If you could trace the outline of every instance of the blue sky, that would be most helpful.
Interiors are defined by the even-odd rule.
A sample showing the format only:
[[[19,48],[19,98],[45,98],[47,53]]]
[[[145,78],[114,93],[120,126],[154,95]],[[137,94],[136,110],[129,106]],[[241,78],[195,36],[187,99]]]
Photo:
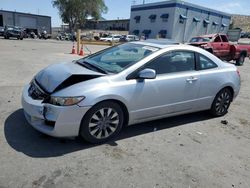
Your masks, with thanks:
[[[44,15],[48,15],[52,17],[52,26],[59,26],[61,23],[58,13],[57,9],[53,8],[50,0],[40,0],[42,1],[34,0],[0,0],[0,9],[9,10],[15,10],[20,12],[24,12],[37,14],[38,13]],[[239,14],[250,15],[250,0],[219,0],[221,1],[215,0],[185,0],[185,1],[210,8],[215,9],[229,13]],[[134,1],[138,4],[143,2],[143,0],[104,0],[109,9],[108,13],[102,16],[107,19],[125,18],[129,18],[130,14],[130,8],[133,1]],[[161,0],[145,0],[146,3],[163,1]]]

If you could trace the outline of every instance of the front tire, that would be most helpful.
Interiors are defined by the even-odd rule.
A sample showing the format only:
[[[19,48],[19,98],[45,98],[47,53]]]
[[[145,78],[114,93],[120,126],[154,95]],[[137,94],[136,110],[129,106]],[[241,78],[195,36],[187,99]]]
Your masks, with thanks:
[[[217,94],[213,102],[212,106],[210,110],[211,114],[216,117],[224,116],[228,111],[228,109],[231,103],[233,96],[232,92],[228,88],[224,88]]]
[[[116,103],[111,101],[106,101],[98,104],[92,107],[86,114],[83,118],[81,124],[80,133],[79,133],[82,138],[87,141],[91,143],[102,143],[107,141],[116,136],[121,131],[124,121],[124,114],[121,107]]]

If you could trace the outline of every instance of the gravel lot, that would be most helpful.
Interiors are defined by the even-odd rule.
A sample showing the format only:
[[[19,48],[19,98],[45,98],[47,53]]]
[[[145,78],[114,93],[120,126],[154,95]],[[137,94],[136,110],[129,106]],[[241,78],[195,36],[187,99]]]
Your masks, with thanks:
[[[48,137],[34,130],[25,120],[21,106],[20,99],[23,86],[31,80],[34,74],[49,64],[76,59],[80,56],[69,54],[73,43],[67,42],[32,40],[8,40],[0,39],[0,187],[80,187],[149,188],[186,187],[239,187],[246,188],[250,186],[250,65],[248,58],[243,67],[239,67],[242,79],[242,87],[239,96],[233,103],[227,115],[221,118],[212,118],[205,112],[190,114],[137,125],[125,128],[122,133],[115,141],[102,145],[92,145],[85,143],[78,139],[69,139],[65,140]],[[93,52],[105,48],[100,46],[88,46]],[[220,120],[228,120],[228,125],[222,124]]]

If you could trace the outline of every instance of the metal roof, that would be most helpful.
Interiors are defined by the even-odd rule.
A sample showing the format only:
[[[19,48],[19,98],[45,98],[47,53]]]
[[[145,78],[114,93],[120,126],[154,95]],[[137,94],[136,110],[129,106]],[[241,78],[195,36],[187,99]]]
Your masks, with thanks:
[[[51,19],[51,16],[44,15],[34,14],[22,12],[12,11],[4,10],[0,9],[0,12],[13,13],[27,15],[41,17],[46,17]]]
[[[227,13],[220,11],[212,9],[194,4],[190,3],[180,0],[170,0],[166,1],[153,3],[148,3],[144,4],[136,5],[131,6],[131,11],[140,11],[152,9],[166,8],[171,7],[185,8],[189,8],[191,10],[199,12],[203,11],[204,13],[208,13],[212,15],[218,16],[222,16],[226,18],[231,18],[231,15]]]

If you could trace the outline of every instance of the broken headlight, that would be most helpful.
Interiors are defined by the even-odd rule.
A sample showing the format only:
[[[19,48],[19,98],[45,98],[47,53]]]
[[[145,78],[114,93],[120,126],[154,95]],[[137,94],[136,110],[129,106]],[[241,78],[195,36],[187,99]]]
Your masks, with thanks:
[[[55,97],[51,96],[49,102],[51,104],[59,106],[69,106],[77,104],[82,101],[85,97],[81,96],[83,97]]]

